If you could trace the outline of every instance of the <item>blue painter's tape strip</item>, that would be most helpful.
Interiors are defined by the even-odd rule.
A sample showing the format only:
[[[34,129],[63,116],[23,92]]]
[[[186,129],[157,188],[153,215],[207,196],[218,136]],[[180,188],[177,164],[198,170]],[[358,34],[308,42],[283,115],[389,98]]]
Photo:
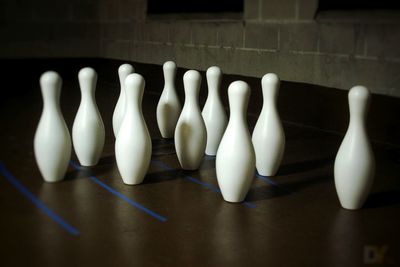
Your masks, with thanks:
[[[209,189],[214,192],[217,193],[221,193],[220,189],[211,184],[201,181],[191,176],[184,176],[185,179],[192,182],[202,186],[205,188]],[[166,170],[173,170],[173,168],[163,162],[159,160],[152,160],[152,162],[157,164],[162,168]],[[255,204],[247,201],[242,202],[243,205],[249,208],[255,208],[256,206]]]
[[[163,162],[159,160],[152,160],[152,162],[157,164],[158,165],[162,168],[166,170],[170,170],[168,171],[174,170],[173,168]]]
[[[20,182],[15,178],[2,162],[0,162],[0,172],[6,179],[9,182],[21,193],[32,203],[45,214],[58,224],[71,235],[77,236],[81,233],[77,229],[73,227],[56,214],[51,210],[32,193]]]
[[[90,179],[94,182],[102,187],[114,195],[125,201],[131,205],[139,209],[144,212],[160,221],[164,222],[168,219],[164,217],[151,210],[136,202],[130,199],[121,193],[110,187],[98,179],[97,177],[93,176],[89,176]],[[72,161],[70,162],[71,166],[78,170],[82,169],[81,168],[78,164]]]
[[[286,188],[273,181],[273,180],[265,176],[263,176],[259,174],[256,171],[256,177],[261,180],[273,186],[288,192],[289,192],[291,191]]]
[[[212,191],[217,193],[221,193],[220,189],[212,185],[201,181],[197,179],[190,176],[185,176],[184,178],[192,182],[200,185],[206,188],[211,190]]]

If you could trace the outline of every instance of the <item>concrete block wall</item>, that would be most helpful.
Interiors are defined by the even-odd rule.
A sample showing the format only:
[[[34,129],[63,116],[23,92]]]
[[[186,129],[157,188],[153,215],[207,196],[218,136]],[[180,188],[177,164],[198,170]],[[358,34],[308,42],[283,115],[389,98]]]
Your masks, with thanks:
[[[167,60],[175,60],[180,67],[204,70],[213,65],[219,65],[225,73],[260,77],[268,72],[276,72],[283,80],[308,83],[343,89],[347,89],[356,84],[364,84],[375,93],[400,97],[400,11],[364,12],[317,12],[318,0],[244,0],[244,8],[243,19],[233,19],[229,16],[209,17],[205,19],[181,19],[173,16],[161,17],[147,16],[146,11],[146,0],[118,0],[112,1],[72,0],[67,3],[47,0],[40,0],[30,4],[28,0],[0,0],[1,11],[5,17],[0,23],[0,41],[0,57],[95,57],[128,60],[146,63],[161,64]]]
[[[25,0],[0,0],[0,57],[5,58],[16,58],[27,57],[31,58],[54,57],[96,57],[100,56],[100,47],[99,40],[100,36],[99,19],[101,14],[100,12],[103,5],[97,5],[97,1],[85,0],[60,1],[42,0],[33,1]]]

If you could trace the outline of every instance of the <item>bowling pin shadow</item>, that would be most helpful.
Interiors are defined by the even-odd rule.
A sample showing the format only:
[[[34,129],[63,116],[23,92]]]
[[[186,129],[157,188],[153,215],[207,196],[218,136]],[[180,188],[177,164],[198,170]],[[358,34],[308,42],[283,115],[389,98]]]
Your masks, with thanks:
[[[145,184],[149,184],[166,182],[174,180],[181,179],[182,175],[183,175],[182,170],[174,169],[170,169],[172,170],[166,170],[157,172],[149,173],[146,176],[143,183]]]
[[[159,138],[157,139],[152,139],[152,143],[153,147],[163,146],[168,145],[174,145],[174,139],[172,138]]]
[[[369,209],[385,207],[400,204],[400,190],[390,190],[382,192],[374,193],[373,193],[368,197],[366,202],[364,206],[364,208]]]
[[[107,165],[111,164],[115,164],[116,160],[115,162],[115,156],[114,154],[112,155],[108,155],[104,157],[100,158],[100,159],[97,165],[95,166]]]
[[[277,174],[278,176],[282,175],[287,175],[314,170],[322,167],[328,164],[332,164],[333,166],[334,161],[334,157],[327,157],[325,158],[317,159],[308,161],[293,163],[284,165],[280,167]]]
[[[87,178],[91,176],[95,176],[104,175],[110,174],[111,175],[116,167],[115,161],[115,157],[113,155],[109,155],[111,156],[104,157],[100,159],[97,165],[88,167],[82,166],[81,165],[79,170],[75,169],[68,172],[67,173],[64,179],[67,180],[74,180],[83,178]]]
[[[305,177],[307,178],[302,177],[302,178],[292,182],[288,183],[282,184],[283,187],[291,192],[296,192],[308,187],[313,186],[324,183],[333,182],[333,176],[327,175],[323,175],[325,176],[314,176],[316,177],[309,176]]]
[[[177,153],[175,151],[174,140],[173,138],[165,139],[166,138],[163,138],[159,139],[152,139],[152,155],[155,156],[168,155]]]
[[[79,179],[88,178],[91,174],[90,170],[86,169],[82,169],[80,170],[72,170],[67,172],[64,178],[65,181],[70,181]]]
[[[285,195],[293,194],[305,188],[319,184],[333,181],[331,176],[319,176],[313,177],[311,176],[306,178],[302,177],[298,180],[287,183],[280,183],[276,185],[263,186],[250,189],[246,199],[249,201],[258,201],[270,199],[278,197],[287,196]]]
[[[285,188],[278,187],[274,186],[268,186],[264,185],[266,186],[262,186],[251,188],[248,193],[246,197],[246,201],[254,202],[257,201],[266,200],[286,195],[291,194],[291,191],[290,191]]]

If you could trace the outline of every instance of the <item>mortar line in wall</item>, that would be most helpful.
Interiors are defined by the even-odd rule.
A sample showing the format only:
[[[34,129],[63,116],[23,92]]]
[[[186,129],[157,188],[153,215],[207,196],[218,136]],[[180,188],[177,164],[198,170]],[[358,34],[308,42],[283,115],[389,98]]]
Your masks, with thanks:
[[[298,20],[299,16],[299,0],[296,0],[295,9],[295,19]]]
[[[262,52],[274,52],[274,53],[278,51],[275,49],[264,49],[252,48],[248,48],[244,47],[242,48],[236,48],[239,50],[247,51]]]
[[[289,50],[288,52],[293,54],[306,55],[325,56],[332,56],[346,58],[353,57],[356,59],[378,60],[383,59],[377,56],[355,55],[344,54],[336,53],[327,53],[321,52],[307,51],[303,51]],[[391,62],[400,62],[400,58],[384,58],[384,61]]]
[[[310,19],[300,19],[296,20],[292,19],[265,19],[261,20],[257,18],[258,19],[246,19],[246,23],[251,22],[255,23],[258,22],[264,24],[307,24],[314,23],[314,24],[318,23],[317,21]]]
[[[259,7],[258,10],[258,21],[259,21],[263,20],[261,18],[262,11],[261,13],[262,7],[262,3],[263,1],[262,0],[258,0]]]

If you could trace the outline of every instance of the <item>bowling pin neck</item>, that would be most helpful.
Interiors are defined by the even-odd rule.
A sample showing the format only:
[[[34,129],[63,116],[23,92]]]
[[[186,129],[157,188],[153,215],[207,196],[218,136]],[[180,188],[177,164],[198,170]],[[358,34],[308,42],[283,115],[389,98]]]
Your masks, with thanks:
[[[50,88],[42,87],[41,92],[42,90],[42,95],[44,104],[58,104],[59,102],[61,92],[60,88]]]
[[[95,101],[95,85],[91,85],[85,84],[87,85],[81,85],[81,101],[88,101],[92,102]]]
[[[175,69],[164,69],[163,71],[164,75],[165,85],[166,88],[174,87],[174,83],[176,71]]]
[[[143,91],[139,90],[126,90],[126,109],[131,111],[133,110],[138,111],[136,110],[141,109],[142,100],[143,96]]]
[[[370,94],[370,93],[366,87],[362,86],[354,86],[350,91],[348,95],[349,106],[350,114],[350,123],[359,123],[357,122],[363,123],[365,122],[369,106]]]
[[[228,89],[228,93],[230,112],[230,118],[233,119],[237,119],[245,121],[247,120],[247,111],[248,103],[250,95],[250,89],[248,85],[244,82],[240,81],[236,81],[231,84]]]
[[[221,70],[217,67],[210,67],[207,71],[206,75],[207,77],[207,83],[209,95],[212,94],[218,94],[221,82],[222,74]]]
[[[134,73],[135,69],[129,64],[123,64],[119,67],[118,71],[119,83],[120,81],[121,94],[124,93],[125,84],[125,80],[129,74]]]
[[[208,85],[208,94],[207,98],[218,98],[219,100],[219,87],[215,85]]]
[[[125,82],[126,104],[126,112],[138,112],[138,110],[141,112],[143,93],[144,95],[144,88],[145,84],[144,80],[142,76],[138,74],[131,74],[126,78]]]
[[[276,106],[277,99],[278,97],[279,91],[278,87],[274,86],[264,86],[262,89],[263,96],[263,100],[264,104],[267,103],[270,105]]]
[[[190,92],[185,94],[185,101],[184,105],[187,109],[187,107],[191,107],[198,108],[199,110],[198,98],[198,94],[197,96],[196,92]]]
[[[59,105],[61,92],[62,81],[60,77],[57,73],[50,71],[43,74],[40,80],[41,91],[44,105],[44,108],[54,108],[58,110],[59,109]]]
[[[278,77],[276,74],[272,73],[267,73],[269,74],[264,75],[262,79],[262,87],[263,99],[264,103],[273,104],[274,106],[276,102],[278,97],[279,91],[280,82]]]
[[[183,80],[184,84],[185,100],[185,105],[194,105],[198,106],[198,99],[200,88],[201,81],[201,77],[200,75],[197,71],[193,70],[188,70],[184,75]]]

